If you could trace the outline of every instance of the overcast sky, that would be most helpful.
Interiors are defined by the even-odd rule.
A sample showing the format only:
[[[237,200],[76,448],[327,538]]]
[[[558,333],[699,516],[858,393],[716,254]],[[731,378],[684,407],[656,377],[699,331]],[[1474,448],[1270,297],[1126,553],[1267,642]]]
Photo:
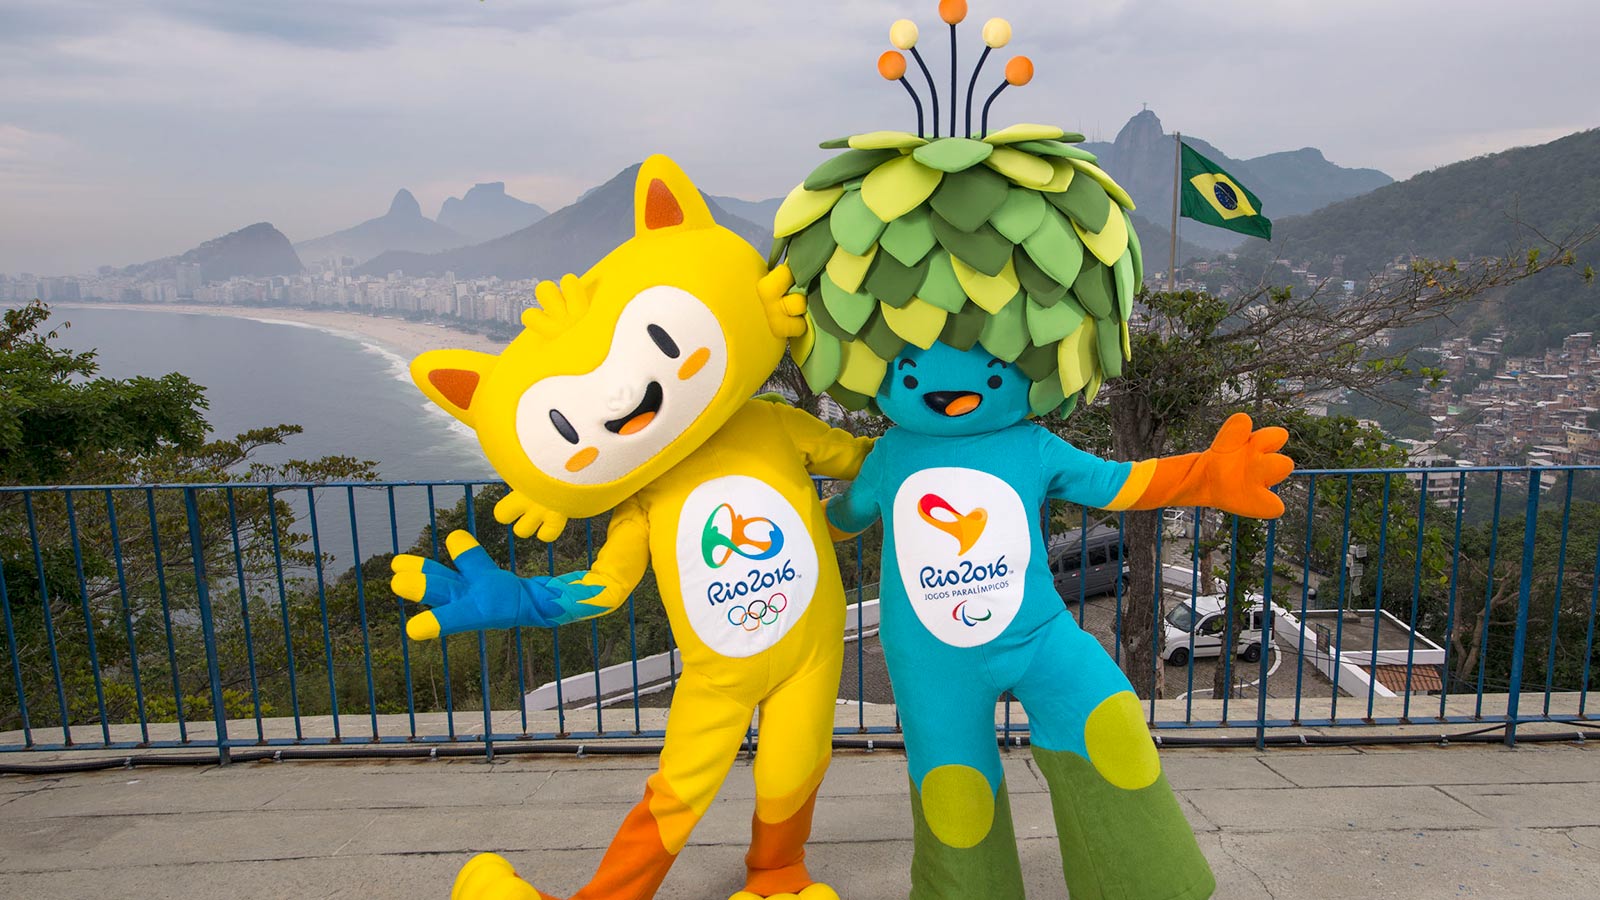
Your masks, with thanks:
[[[891,20],[907,16],[922,25],[924,54],[941,81],[949,46],[931,0],[60,0],[0,1],[0,272],[62,273],[165,256],[256,221],[268,220],[299,242],[382,213],[397,187],[411,188],[429,216],[475,181],[505,181],[513,194],[553,210],[650,152],[670,153],[707,191],[755,199],[781,195],[824,156],[817,141],[861,130],[915,126],[908,98],[874,73]],[[1017,36],[1000,58],[1019,52],[1035,59],[1037,79],[997,102],[995,120],[1056,123],[1108,141],[1144,102],[1174,129],[1201,135],[1236,158],[1314,145],[1339,165],[1377,167],[1400,179],[1431,167],[1600,125],[1600,97],[1593,88],[1600,1],[1566,0],[974,0],[962,31],[963,71],[975,60],[980,24],[993,15],[1011,19]],[[993,60],[981,81],[992,88],[1001,69]]]

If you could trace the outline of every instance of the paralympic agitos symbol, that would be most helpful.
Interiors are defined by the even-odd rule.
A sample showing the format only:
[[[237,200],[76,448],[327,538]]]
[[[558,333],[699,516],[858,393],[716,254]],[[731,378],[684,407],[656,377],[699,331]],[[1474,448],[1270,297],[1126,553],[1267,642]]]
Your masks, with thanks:
[[[971,628],[981,622],[986,621],[992,617],[992,611],[985,611],[983,615],[975,618],[967,613],[967,601],[963,600],[952,611],[952,618]]]

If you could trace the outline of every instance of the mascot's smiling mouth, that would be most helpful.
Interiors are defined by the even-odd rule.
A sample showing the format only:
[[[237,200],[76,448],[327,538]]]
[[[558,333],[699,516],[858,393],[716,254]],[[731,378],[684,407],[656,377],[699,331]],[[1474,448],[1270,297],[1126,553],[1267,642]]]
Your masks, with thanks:
[[[969,413],[977,409],[982,401],[981,395],[968,391],[934,391],[923,395],[924,403],[935,412],[948,417],[958,417]]]
[[[635,434],[649,425],[659,412],[663,399],[663,390],[658,382],[652,380],[646,388],[644,397],[634,409],[622,417],[605,422],[604,427],[613,434],[628,435]]]

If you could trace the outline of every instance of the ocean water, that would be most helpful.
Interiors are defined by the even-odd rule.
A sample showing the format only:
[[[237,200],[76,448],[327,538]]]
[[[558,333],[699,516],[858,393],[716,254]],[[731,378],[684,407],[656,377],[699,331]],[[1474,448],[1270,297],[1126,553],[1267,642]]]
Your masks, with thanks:
[[[206,416],[214,435],[230,437],[251,428],[281,424],[299,424],[305,431],[281,446],[262,449],[255,458],[272,464],[339,454],[375,461],[384,481],[497,480],[470,431],[427,400],[410,380],[403,357],[360,337],[328,333],[309,326],[167,310],[151,311],[60,306],[54,309],[53,325],[71,324],[61,332],[60,345],[78,350],[97,350],[101,376],[123,378],[180,372],[205,387],[209,406]],[[395,522],[391,523],[386,491],[316,490],[319,549],[335,557],[335,571],[350,564],[358,547],[362,556],[409,546],[429,520],[425,488],[396,488]],[[301,491],[287,498],[300,517],[299,530],[309,529],[309,497]],[[434,492],[439,509],[455,505],[464,496],[462,487],[441,487]]]
[[[469,431],[425,399],[406,373],[407,360],[376,344],[298,324],[183,312],[57,307],[52,324],[71,323],[62,331],[60,344],[78,350],[96,349],[102,375],[119,378],[180,372],[205,387],[210,406],[206,417],[216,435],[231,436],[247,429],[284,423],[301,425],[306,431],[283,446],[262,451],[261,460],[274,463],[338,454],[376,461],[384,480],[440,480],[485,478],[493,474]]]

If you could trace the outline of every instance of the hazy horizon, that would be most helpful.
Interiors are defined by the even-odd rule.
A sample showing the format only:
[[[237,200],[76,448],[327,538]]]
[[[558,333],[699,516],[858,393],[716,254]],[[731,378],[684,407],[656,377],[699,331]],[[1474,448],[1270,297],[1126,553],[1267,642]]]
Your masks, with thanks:
[[[13,0],[0,10],[0,272],[69,273],[172,255],[256,221],[269,221],[298,243],[384,213],[397,188],[412,190],[428,216],[476,182],[504,181],[510,194],[555,210],[650,152],[668,152],[709,192],[756,200],[783,194],[825,155],[816,142],[854,131],[915,126],[909,100],[873,71],[892,20],[909,16],[923,29],[922,51],[945,92],[948,41],[932,0],[827,0],[806,6],[711,0],[693,5],[652,0],[597,0],[583,4],[468,0],[283,0],[267,8],[212,0]],[[1237,159],[1313,145],[1339,166],[1379,168],[1397,179],[1472,156],[1545,141],[1600,124],[1580,96],[1588,37],[1600,27],[1600,3],[1549,0],[1533,24],[1526,10],[1484,0],[1261,4],[1224,0],[1200,6],[1171,0],[1105,0],[1088,9],[1043,0],[974,0],[960,36],[963,91],[986,18],[1009,18],[1016,37],[986,68],[979,91],[991,89],[1007,56],[1026,53],[1038,67],[1034,84],[1010,91],[996,104],[996,121],[1048,121],[1107,141],[1146,102],[1167,128],[1201,135]]]

